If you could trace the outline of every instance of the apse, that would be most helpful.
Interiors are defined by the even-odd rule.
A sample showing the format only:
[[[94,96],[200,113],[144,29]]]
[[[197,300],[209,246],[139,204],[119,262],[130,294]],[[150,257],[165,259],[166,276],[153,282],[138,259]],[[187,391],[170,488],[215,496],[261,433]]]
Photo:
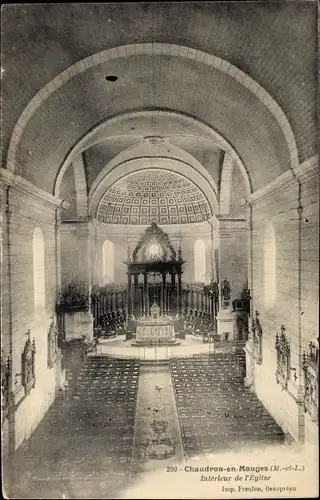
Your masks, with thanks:
[[[184,224],[206,221],[212,214],[208,201],[200,188],[187,178],[174,172],[158,169],[145,169],[123,177],[114,183],[105,193],[98,208],[97,219],[102,222],[114,224],[146,225],[153,222],[161,225],[170,224]]]

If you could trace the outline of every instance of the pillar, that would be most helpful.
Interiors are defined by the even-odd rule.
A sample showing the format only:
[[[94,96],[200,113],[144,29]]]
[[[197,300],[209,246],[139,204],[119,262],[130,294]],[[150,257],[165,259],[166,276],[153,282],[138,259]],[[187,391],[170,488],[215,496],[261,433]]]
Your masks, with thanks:
[[[145,315],[148,315],[149,311],[148,296],[148,275],[146,271],[143,276],[144,276],[144,311]]]
[[[181,315],[181,299],[182,281],[182,276],[180,271],[178,274],[178,282],[177,299],[177,313],[180,317]]]
[[[91,294],[94,247],[95,235],[95,226],[91,219],[85,219],[87,220],[63,221],[60,226],[61,256],[61,290],[62,294],[68,292],[69,285],[73,284],[77,292],[87,295],[88,309],[65,315],[65,319],[66,339],[87,337],[86,338],[93,340],[93,318],[91,312]]]
[[[128,319],[131,319],[132,315],[132,276],[130,272],[128,271],[127,275],[128,277],[128,298],[127,302],[128,312]]]
[[[166,273],[163,273],[162,276],[162,314],[163,316],[166,312]]]
[[[139,308],[140,299],[138,285],[138,274],[134,274],[133,277],[133,298],[134,296],[133,305],[133,315],[137,318],[140,314],[140,306]]]
[[[246,356],[246,376],[244,380],[245,386],[253,390],[255,389],[255,368],[254,349],[252,331],[253,303],[250,299],[250,310],[248,320],[248,339],[244,348]],[[248,204],[247,213],[248,218],[247,227],[247,235],[248,257],[248,287],[250,290],[250,294],[253,298],[253,281],[252,268],[253,256],[252,233],[253,226],[252,217],[252,206]]]
[[[240,298],[243,290],[247,286],[248,260],[247,229],[247,222],[246,218],[238,218],[227,216],[218,216],[219,224],[220,253],[219,266],[219,280],[221,284],[226,276],[230,283],[232,300]]]

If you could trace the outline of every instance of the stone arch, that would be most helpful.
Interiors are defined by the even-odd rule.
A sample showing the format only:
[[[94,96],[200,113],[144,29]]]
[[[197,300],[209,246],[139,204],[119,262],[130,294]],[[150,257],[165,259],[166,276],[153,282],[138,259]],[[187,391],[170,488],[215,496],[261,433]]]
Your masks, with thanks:
[[[223,215],[229,214],[230,210],[230,204],[232,181],[232,177],[234,166],[234,160],[226,152],[224,156],[221,178],[220,197],[220,214]]]
[[[192,167],[181,160],[177,159],[159,157],[149,158],[144,157],[129,159],[119,164],[103,178],[92,195],[89,201],[89,213],[92,217],[96,217],[97,211],[102,198],[108,188],[121,178],[129,174],[143,170],[153,168],[159,168],[173,172],[187,178],[192,182],[201,190],[208,202],[212,212],[209,216],[217,214],[219,209],[216,195],[213,190],[207,179]]]
[[[180,112],[176,112],[172,111],[155,109],[156,110],[141,110],[123,114],[120,114],[110,118],[103,123],[98,125],[77,143],[65,160],[57,176],[54,188],[54,193],[58,196],[63,175],[69,164],[75,156],[84,151],[96,143],[96,138],[106,126],[115,126],[119,124],[124,120],[131,119],[143,116],[169,116],[173,118],[178,118],[190,126],[197,126],[203,134],[200,139],[213,142],[223,148],[237,164],[242,174],[246,187],[247,195],[250,195],[252,191],[251,180],[246,168],[241,159],[230,143],[210,126],[195,118]]]
[[[88,208],[87,188],[85,170],[82,155],[80,154],[74,158],[72,163],[74,176],[76,195],[76,205],[77,213],[78,217],[86,217]]]
[[[59,74],[38,92],[26,107],[17,122],[12,135],[7,156],[7,168],[14,172],[16,164],[16,154],[22,135],[27,124],[35,112],[45,101],[49,96],[71,79],[90,68],[110,60],[129,57],[131,55],[147,55],[160,54],[176,56],[197,61],[227,74],[252,93],[259,99],[274,117],[282,131],[288,148],[291,170],[299,165],[297,148],[292,129],[286,116],[280,107],[270,94],[260,85],[248,75],[232,64],[213,55],[190,47],[164,43],[137,43],[112,48],[100,52],[82,59]]]
[[[217,186],[208,172],[199,161],[195,159],[192,155],[181,149],[176,146],[170,146],[173,153],[169,155],[166,150],[158,147],[152,148],[151,152],[140,143],[124,150],[117,155],[104,167],[95,180],[92,185],[89,194],[89,203],[100,184],[103,181],[104,177],[116,167],[130,160],[146,158],[164,158],[179,161],[198,172],[201,176],[207,180],[213,191],[216,198],[218,194]]]

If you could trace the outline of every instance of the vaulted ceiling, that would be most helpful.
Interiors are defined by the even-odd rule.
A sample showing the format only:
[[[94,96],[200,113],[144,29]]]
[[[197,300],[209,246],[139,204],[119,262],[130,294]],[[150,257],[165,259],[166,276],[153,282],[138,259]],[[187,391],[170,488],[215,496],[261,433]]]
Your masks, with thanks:
[[[43,189],[53,192],[59,170],[78,143],[99,126],[116,116],[143,110],[176,112],[209,126],[220,140],[213,137],[204,142],[201,132],[188,139],[188,127],[183,135],[178,127],[159,127],[158,121],[133,119],[127,132],[104,131],[83,149],[87,179],[91,185],[110,159],[148,135],[169,135],[171,143],[187,151],[211,172],[213,180],[219,183],[219,153],[226,148],[225,141],[246,169],[253,190],[263,186],[291,167],[295,143],[289,137],[292,130],[297,148],[297,160],[302,161],[316,153],[316,28],[316,4],[312,2],[223,2],[78,4],[6,5],[2,11],[2,104],[3,108],[2,123],[3,167],[6,165],[11,140],[10,158],[16,171]],[[99,53],[113,48],[132,45],[104,58]],[[209,59],[197,50],[220,59],[208,64]],[[106,81],[108,75],[118,76],[116,81]],[[176,49],[172,46],[186,47],[194,51]],[[140,44],[154,44],[145,50]],[[262,97],[266,91],[271,100]],[[50,82],[62,72],[61,78]],[[25,108],[26,112],[16,125]],[[277,104],[283,114],[279,116]],[[37,95],[32,104],[28,104]]]
[[[146,169],[123,177],[108,189],[101,201],[97,215],[98,220],[108,223],[119,224],[136,224],[145,225],[155,222],[162,225],[167,224],[180,224],[198,222],[209,219],[212,215],[210,207],[204,195],[197,186],[186,178],[171,172],[159,169],[153,170]]]

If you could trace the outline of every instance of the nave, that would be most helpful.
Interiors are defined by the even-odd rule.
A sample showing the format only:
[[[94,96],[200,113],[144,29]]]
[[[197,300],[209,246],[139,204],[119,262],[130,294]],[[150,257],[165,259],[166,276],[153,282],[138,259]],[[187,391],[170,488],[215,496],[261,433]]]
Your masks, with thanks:
[[[14,457],[12,471],[14,475],[13,488],[9,486],[9,498],[118,498],[146,472],[164,467],[168,464],[177,464],[199,455],[245,449],[251,443],[257,450],[267,444],[284,445],[283,433],[254,394],[244,387],[244,355],[240,354],[201,356],[172,359],[166,364],[141,364],[133,359],[123,359],[89,355],[84,359],[78,354],[78,374],[75,379],[71,370],[67,370],[68,385],[53,404],[27,443],[19,448]],[[152,415],[156,419],[164,418],[168,423],[168,432],[174,447],[173,456],[158,461],[147,455],[149,426]],[[159,403],[159,390],[163,392]]]
[[[187,461],[205,466],[210,453],[217,467],[223,459],[237,467],[250,457],[252,463],[270,446],[274,461],[281,455],[284,467],[290,465],[293,446],[297,451],[296,463],[304,466],[304,475],[274,477],[276,486],[301,485],[303,494],[318,494],[319,392],[319,169],[316,114],[318,35],[316,24],[318,4],[313,0],[218,2],[138,2],[5,4],[3,10],[1,81],[2,121],[0,179],[0,301],[3,489],[12,497],[104,498],[137,495],[130,490],[148,478],[151,486],[139,491],[152,499],[166,490],[167,498],[227,498],[231,494],[193,474],[166,474],[166,467]],[[155,470],[164,475],[156,485],[153,479]]]

